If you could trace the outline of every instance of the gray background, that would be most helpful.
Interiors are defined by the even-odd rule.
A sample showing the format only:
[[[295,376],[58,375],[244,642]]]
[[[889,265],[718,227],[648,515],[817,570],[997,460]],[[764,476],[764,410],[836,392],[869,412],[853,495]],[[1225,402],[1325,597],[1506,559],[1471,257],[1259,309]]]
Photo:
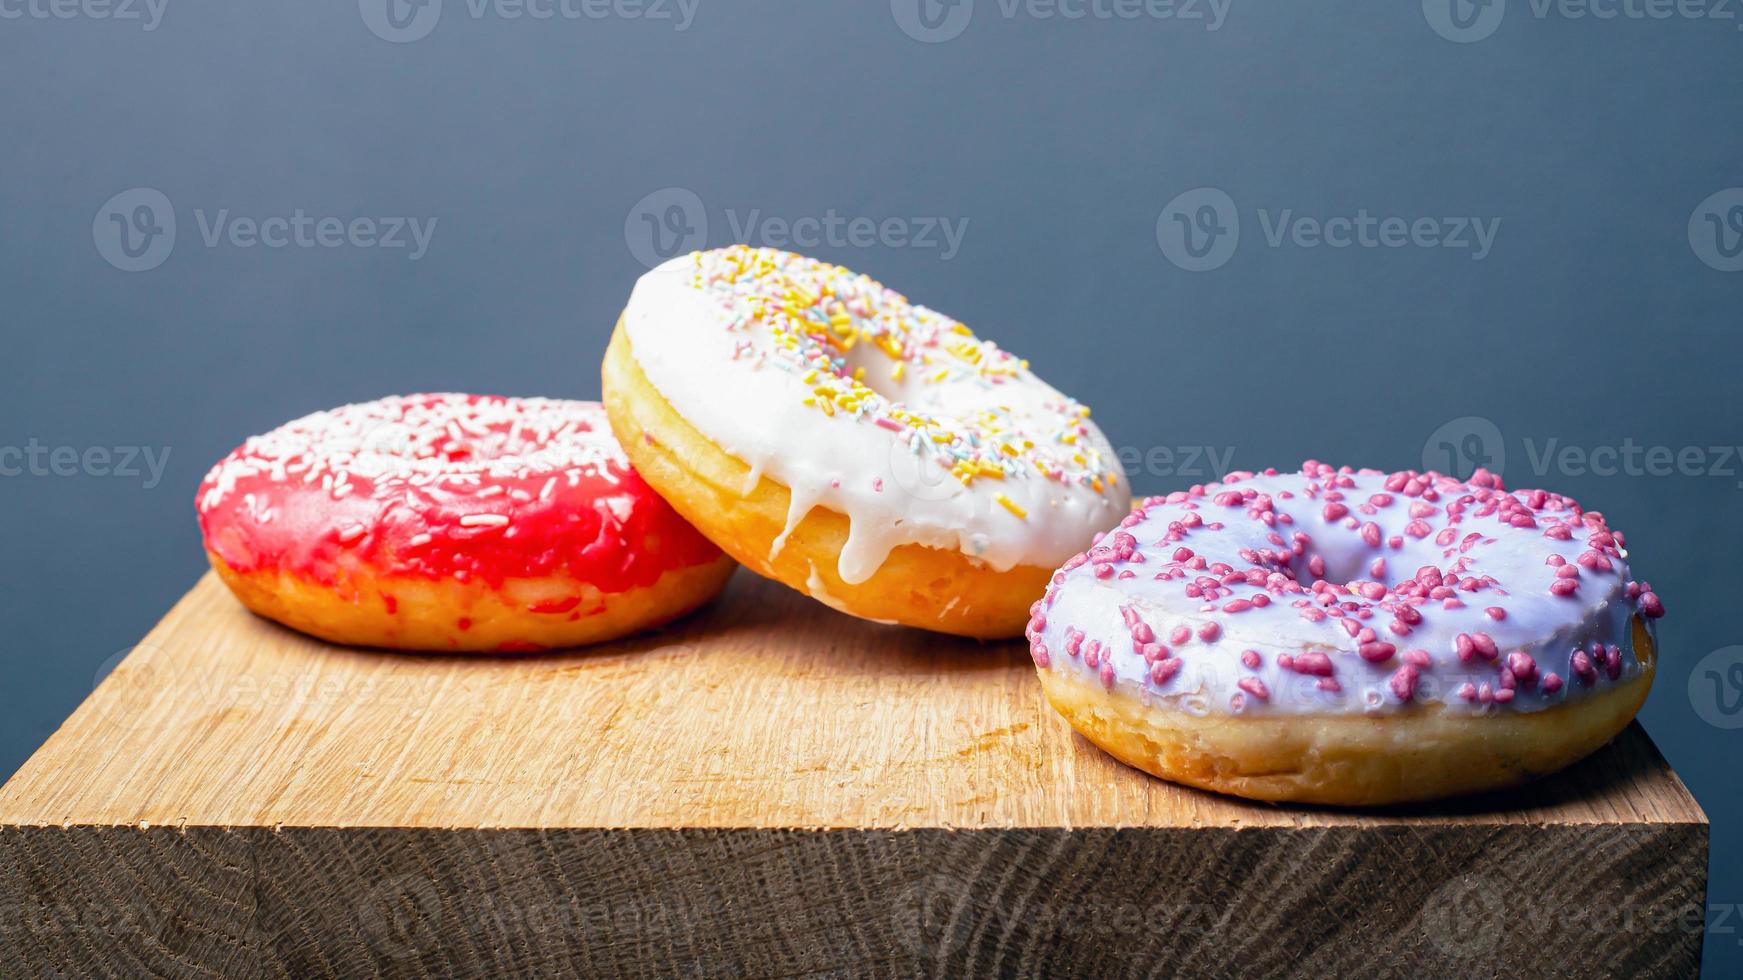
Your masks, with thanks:
[[[511,22],[451,0],[427,38],[397,45],[375,36],[354,2],[247,4],[170,0],[158,28],[90,17],[0,19],[0,313],[7,371],[0,393],[0,446],[169,447],[163,480],[94,473],[0,476],[7,559],[0,567],[0,772],[15,769],[90,690],[101,665],[135,641],[203,569],[191,498],[203,470],[244,437],[311,410],[392,393],[436,388],[594,398],[602,344],[652,242],[637,208],[663,219],[678,187],[702,201],[712,245],[750,215],[968,220],[958,254],[893,241],[807,248],[878,276],[1029,357],[1048,380],[1085,398],[1115,443],[1136,449],[1210,447],[1240,467],[1295,466],[1305,457],[1390,468],[1448,463],[1441,442],[1504,459],[1508,481],[1573,493],[1631,535],[1636,569],[1665,596],[1664,664],[1643,720],[1713,818],[1710,971],[1743,974],[1735,903],[1743,900],[1743,793],[1734,774],[1743,736],[1696,664],[1743,638],[1736,621],[1743,464],[1703,452],[1743,441],[1736,392],[1743,276],[1702,262],[1690,216],[1708,195],[1743,184],[1739,19],[1575,19],[1512,0],[1490,37],[1454,44],[1416,4],[1234,4],[1218,30],[1178,19],[1042,19],[981,0],[960,37],[929,45],[904,34],[889,4],[702,2],[688,31],[642,17]],[[231,215],[392,216],[438,220],[428,253],[414,262],[406,249],[206,246],[197,223],[227,207]],[[1292,215],[1500,218],[1494,249],[1270,246],[1261,223]],[[140,186],[174,203],[178,239],[157,269],[123,273],[104,259],[92,221],[110,196]],[[1185,272],[1158,247],[1158,217],[1178,194],[1220,188],[1238,208],[1240,244],[1220,269]],[[1586,451],[1624,443],[1704,450],[1691,473],[1598,475],[1532,458],[1551,438]],[[1166,490],[1210,478],[1208,463],[1155,453],[1133,476],[1141,490]]]

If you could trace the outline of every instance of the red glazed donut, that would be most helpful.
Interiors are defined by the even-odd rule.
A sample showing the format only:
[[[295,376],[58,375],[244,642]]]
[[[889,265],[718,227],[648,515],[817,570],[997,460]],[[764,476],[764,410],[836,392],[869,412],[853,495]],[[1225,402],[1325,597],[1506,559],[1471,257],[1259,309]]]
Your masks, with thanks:
[[[718,594],[735,565],[673,511],[630,467],[596,403],[456,394],[421,394],[352,405],[310,415],[249,440],[211,470],[199,488],[197,508],[210,564],[243,604],[260,615],[333,642],[401,649],[524,652],[607,640],[678,617]]]

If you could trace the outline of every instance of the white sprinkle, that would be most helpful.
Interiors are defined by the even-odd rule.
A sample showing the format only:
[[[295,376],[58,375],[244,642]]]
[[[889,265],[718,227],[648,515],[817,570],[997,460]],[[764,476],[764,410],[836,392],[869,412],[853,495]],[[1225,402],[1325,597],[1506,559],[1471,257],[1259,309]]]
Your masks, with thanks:
[[[510,519],[507,515],[489,514],[474,514],[461,517],[459,523],[463,527],[503,527],[510,523]]]

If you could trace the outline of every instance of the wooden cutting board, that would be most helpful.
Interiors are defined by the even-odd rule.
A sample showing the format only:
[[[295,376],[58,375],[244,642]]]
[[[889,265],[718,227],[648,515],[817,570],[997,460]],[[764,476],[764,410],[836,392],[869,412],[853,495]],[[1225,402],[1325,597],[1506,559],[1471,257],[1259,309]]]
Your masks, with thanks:
[[[853,620],[742,571],[715,605],[674,628],[603,648],[529,657],[410,656],[332,647],[249,616],[207,575],[0,791],[0,882],[7,902],[0,975],[445,976],[530,971],[575,975],[918,975],[1691,976],[1698,970],[1707,858],[1707,818],[1637,726],[1575,769],[1517,792],[1451,804],[1360,813],[1254,804],[1177,787],[1113,763],[1046,709],[1021,644],[983,644]]]

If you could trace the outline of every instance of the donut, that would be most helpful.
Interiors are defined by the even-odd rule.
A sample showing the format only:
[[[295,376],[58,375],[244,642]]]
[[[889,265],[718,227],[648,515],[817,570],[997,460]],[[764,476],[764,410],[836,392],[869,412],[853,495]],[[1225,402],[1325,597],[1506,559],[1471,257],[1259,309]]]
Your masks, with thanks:
[[[1107,441],[1082,406],[1037,378],[1025,363],[951,318],[915,304],[869,277],[787,251],[737,246],[683,256],[658,266],[639,279],[613,334],[603,366],[604,401],[614,429],[636,468],[676,509],[743,565],[856,617],[974,637],[1018,637],[1053,568],[1128,513],[1130,497]]]
[[[1093,547],[1063,564],[1034,608],[1026,634],[1046,698],[1082,735],[1128,765],[1190,786],[1262,800],[1361,805],[1424,800],[1500,788],[1560,769],[1596,750],[1628,724],[1645,699],[1655,668],[1655,622],[1665,609],[1647,583],[1631,580],[1622,533],[1568,497],[1540,490],[1507,491],[1496,476],[1479,469],[1467,483],[1435,472],[1354,470],[1309,461],[1298,473],[1232,473],[1219,483],[1147,499]]]
[[[197,510],[208,558],[219,577],[248,609],[290,627],[335,643],[410,650],[514,653],[579,645],[617,637],[679,617],[719,593],[735,565],[658,497],[627,463],[598,403],[458,394],[417,394],[319,411],[249,440],[212,468],[197,492]]]

